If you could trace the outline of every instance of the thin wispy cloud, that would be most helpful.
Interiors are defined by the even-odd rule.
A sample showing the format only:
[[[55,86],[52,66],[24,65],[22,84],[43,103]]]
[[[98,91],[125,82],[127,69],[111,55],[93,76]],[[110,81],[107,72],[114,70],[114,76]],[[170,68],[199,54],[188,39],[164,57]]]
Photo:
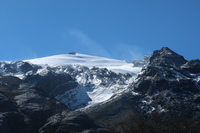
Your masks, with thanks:
[[[83,48],[84,50],[85,51],[90,54],[95,55],[107,57],[111,57],[107,50],[101,45],[100,44],[89,37],[83,32],[82,31],[73,29],[74,30],[69,30],[69,34],[76,39],[76,44],[74,45],[77,45],[77,49],[79,48]]]
[[[111,51],[112,56],[122,60],[128,60],[126,61],[130,62],[134,59],[139,59],[143,57],[144,55],[144,50],[139,47],[140,46],[128,44],[122,43],[117,43],[114,49],[114,50]]]
[[[104,43],[104,45],[99,43],[90,37],[85,33],[80,30],[70,29],[72,30],[68,30],[68,36],[69,34],[72,39],[73,37],[71,44],[72,42],[76,50],[83,52],[86,54],[88,54],[105,57],[110,58],[124,60],[128,60],[126,61],[130,62],[134,59],[139,59],[143,57],[144,55],[144,50],[142,50],[139,46],[135,45],[128,44],[122,43],[114,43],[110,49],[110,47],[106,49],[104,46],[106,45]],[[78,51],[73,51],[76,52]],[[68,37],[69,39],[69,36]]]

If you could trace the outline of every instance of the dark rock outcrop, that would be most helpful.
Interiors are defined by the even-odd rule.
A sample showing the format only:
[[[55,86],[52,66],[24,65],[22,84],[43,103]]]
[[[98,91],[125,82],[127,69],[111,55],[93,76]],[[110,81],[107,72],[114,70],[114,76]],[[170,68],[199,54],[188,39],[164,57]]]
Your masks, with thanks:
[[[195,59],[197,60],[191,60],[187,62],[187,63],[182,66],[182,68],[192,73],[200,73],[200,59]]]
[[[57,133],[80,132],[85,132],[86,130],[89,132],[95,131],[96,132],[100,132],[107,131],[102,127],[97,124],[90,118],[82,112],[78,112],[72,111],[66,106],[55,99],[50,92],[44,88],[29,83],[25,83],[21,80],[15,77],[10,76],[8,77],[4,76],[0,78],[1,83],[0,86],[0,133],[28,133],[26,132],[34,133]]]
[[[134,91],[139,93],[143,95],[143,99],[141,103],[142,110],[147,113],[152,112],[169,112],[166,114],[172,114],[192,118],[199,118],[199,113],[200,107],[195,103],[198,102],[198,98],[197,98],[200,94],[199,76],[198,71],[199,73],[199,60],[186,61],[183,57],[172,51],[168,48],[163,48],[160,50],[155,51],[151,57],[150,57],[148,66],[143,69],[141,75],[138,76],[138,80],[134,86]]]
[[[59,74],[49,71],[48,73],[43,76],[42,76],[38,74],[34,75],[30,75],[26,76],[23,80],[26,82],[40,86],[45,88],[54,96],[58,96],[56,95],[62,94],[67,91],[71,89],[75,88],[79,85],[78,84],[69,74],[62,73],[64,74]]]
[[[188,61],[184,59],[184,58],[168,48],[165,47],[160,50],[155,51],[151,57],[150,57],[148,66],[142,69],[143,73],[138,77],[142,77],[135,83],[134,88],[134,90],[148,95],[152,95],[152,94],[162,90],[171,89],[178,92],[180,89],[181,93],[182,91],[187,92],[185,91],[194,92],[192,91],[198,92],[200,91],[199,86],[195,85],[198,83],[193,79],[195,78],[191,77],[190,72],[193,71],[197,72],[198,70],[198,62],[197,60],[194,64],[194,61]]]
[[[159,66],[166,67],[164,66],[171,67],[179,67],[187,62],[188,61],[184,59],[184,57],[178,54],[171,50],[167,47],[163,47],[161,50],[157,50],[153,52],[153,54],[149,59],[149,65],[152,66]]]

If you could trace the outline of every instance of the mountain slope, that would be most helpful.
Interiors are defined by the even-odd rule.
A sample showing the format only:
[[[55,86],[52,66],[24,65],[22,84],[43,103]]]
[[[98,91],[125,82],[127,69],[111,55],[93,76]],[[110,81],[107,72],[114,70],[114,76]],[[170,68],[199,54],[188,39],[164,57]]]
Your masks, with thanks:
[[[71,53],[64,55],[58,55],[47,57],[30,60],[28,60],[25,62],[22,61],[6,63],[8,62],[1,62],[0,74],[5,75],[13,75],[18,77],[29,83],[38,85],[49,89],[49,90],[54,96],[56,98],[68,106],[69,108],[74,109],[82,108],[86,106],[93,106],[106,101],[115,96],[123,92],[127,91],[127,88],[132,85],[135,77],[130,76],[135,75],[140,72],[145,63],[144,59],[140,65],[141,66],[134,67],[134,64],[123,61],[93,56],[86,55],[75,53]],[[69,74],[73,79],[68,80]]]
[[[0,132],[3,133],[56,133],[79,132],[104,132],[105,130],[85,114],[81,112],[72,111],[66,106],[52,97],[50,93],[44,88],[30,84],[24,82],[16,77],[10,76],[4,76],[0,78]]]
[[[200,123],[200,105],[199,107],[200,99],[200,59],[189,61],[185,60],[184,58],[168,48],[165,47],[160,50],[156,50],[149,58],[149,63],[142,70],[138,75],[133,85],[131,86],[129,91],[125,93],[121,93],[121,95],[98,106],[89,108],[84,111],[90,116],[99,122],[109,126],[119,125],[117,126],[123,125],[119,130],[115,127],[113,127],[115,131],[120,132],[127,132],[126,129],[133,128],[129,132],[137,131],[140,132],[148,132],[147,130],[154,132],[175,132],[180,131],[185,128],[183,124],[187,124],[191,126],[186,130],[189,132],[196,132]],[[177,123],[177,129],[171,129],[172,122],[171,124],[170,118],[172,121],[173,119],[178,120]],[[143,127],[141,123],[148,126]],[[141,126],[137,127],[138,123]],[[142,117],[139,120],[138,117]],[[141,131],[141,129],[145,131]]]
[[[6,132],[11,127],[22,132],[24,132],[12,124],[11,116],[17,117],[15,122],[22,122],[22,126],[32,130],[33,127],[29,127],[32,121],[36,130],[43,132],[50,133],[51,129],[60,131],[69,128],[77,128],[76,132],[93,132],[93,127],[95,132],[106,130],[98,125],[87,116],[89,116],[106,127],[113,127],[115,132],[131,132],[135,131],[142,132],[174,132],[178,131],[171,127],[172,123],[170,120],[177,120],[176,123],[180,123],[176,129],[182,132],[182,128],[189,132],[198,132],[198,125],[200,122],[200,59],[188,61],[182,56],[164,46],[162,49],[154,51],[152,55],[141,60],[134,60],[132,64],[122,61],[74,53],[66,55],[59,55],[30,60],[14,62],[0,62],[0,101],[0,114],[0,129],[6,125]],[[42,123],[37,123],[34,119],[41,115]],[[65,110],[78,110],[82,112],[63,112]],[[92,123],[92,127],[85,125],[85,121]],[[184,119],[188,123],[181,123]],[[134,129],[126,131],[130,127]],[[42,117],[41,114],[47,114]],[[42,100],[46,106],[42,104]],[[127,70],[124,66],[128,67]],[[11,123],[11,125],[6,124]]]

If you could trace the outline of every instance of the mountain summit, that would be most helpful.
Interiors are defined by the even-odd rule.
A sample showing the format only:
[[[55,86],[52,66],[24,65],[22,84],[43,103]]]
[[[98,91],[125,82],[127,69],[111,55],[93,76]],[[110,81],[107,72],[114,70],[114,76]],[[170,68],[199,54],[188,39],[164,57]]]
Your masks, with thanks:
[[[42,65],[48,65],[52,67],[59,66],[78,65],[85,66],[91,68],[93,67],[106,68],[113,71],[117,73],[129,73],[133,75],[137,73],[141,70],[141,67],[134,67],[132,63],[127,63],[126,61],[120,60],[112,59],[101,57],[88,55],[72,52],[68,54],[57,55],[40,58],[27,60],[24,60],[33,64]]]
[[[188,61],[184,59],[184,57],[176,53],[167,47],[163,47],[161,50],[157,50],[153,52],[153,54],[150,58],[149,60],[150,64],[150,65],[159,66],[159,65],[162,66],[173,66],[171,67],[176,66],[174,67],[180,66],[186,63]]]

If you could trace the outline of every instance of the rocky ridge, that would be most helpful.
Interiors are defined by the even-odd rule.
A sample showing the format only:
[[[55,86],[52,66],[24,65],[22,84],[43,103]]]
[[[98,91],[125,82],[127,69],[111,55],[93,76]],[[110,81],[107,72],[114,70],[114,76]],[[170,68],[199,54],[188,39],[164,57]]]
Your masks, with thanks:
[[[152,126],[153,129],[158,127],[154,127],[157,122],[153,121],[154,114],[159,115],[159,121],[167,121],[172,118],[177,118],[177,120],[182,119],[188,119],[193,127],[196,123],[200,123],[200,108],[199,104],[200,100],[200,86],[199,59],[195,60],[188,61],[184,59],[184,57],[179,55],[173,51],[165,47],[160,50],[155,51],[150,57],[148,63],[142,70],[138,75],[133,85],[129,91],[125,93],[121,93],[121,95],[97,107],[86,109],[85,112],[90,116],[96,120],[101,123],[105,123],[111,127],[118,122],[118,126],[122,125],[123,122],[125,127],[130,123],[135,123],[136,126],[141,120],[137,121],[138,123],[132,119],[137,119],[138,115],[148,120],[144,120],[150,122],[145,124]],[[165,129],[169,124],[163,123],[164,124],[159,126],[159,132],[171,132]],[[117,132],[122,132],[121,129],[119,130],[116,129]],[[130,117],[132,120],[127,121]],[[142,125],[145,125],[144,121]],[[194,128],[196,132],[197,128]],[[129,115],[134,116],[133,118]],[[115,130],[116,126],[113,127]],[[193,130],[191,128],[189,131]],[[155,123],[154,125],[150,124]]]

